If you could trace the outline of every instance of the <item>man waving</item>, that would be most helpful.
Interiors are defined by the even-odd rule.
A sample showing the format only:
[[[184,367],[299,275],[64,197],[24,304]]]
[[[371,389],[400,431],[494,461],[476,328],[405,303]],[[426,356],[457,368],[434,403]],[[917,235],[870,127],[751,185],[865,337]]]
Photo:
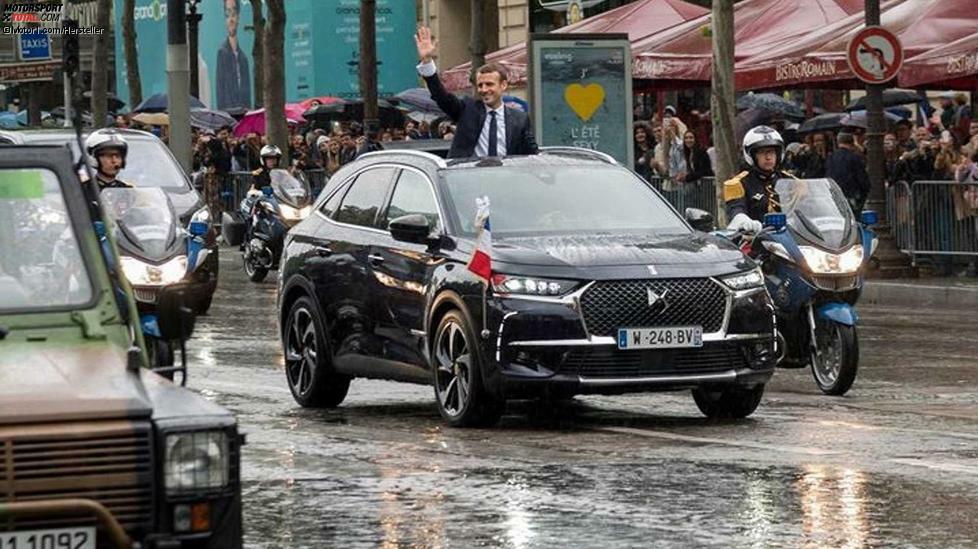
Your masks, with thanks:
[[[433,57],[437,48],[437,41],[432,39],[430,29],[421,26],[415,37],[420,63],[417,67],[419,73],[425,80],[432,98],[447,115],[456,123],[457,127],[449,152],[449,158],[485,157],[536,154],[538,150],[527,115],[518,109],[503,106],[502,97],[508,86],[506,69],[495,63],[485,64],[477,70],[476,84],[479,100],[469,97],[459,98],[447,91],[438,77]]]

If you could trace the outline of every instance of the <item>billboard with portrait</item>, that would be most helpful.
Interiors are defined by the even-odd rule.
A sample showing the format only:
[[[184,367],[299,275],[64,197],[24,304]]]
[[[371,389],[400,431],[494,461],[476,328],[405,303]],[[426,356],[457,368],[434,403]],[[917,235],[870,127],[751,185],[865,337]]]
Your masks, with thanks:
[[[359,0],[289,0],[286,4],[285,50],[286,100],[290,102],[323,95],[359,97]],[[197,8],[201,16],[198,52],[200,100],[209,107],[223,109],[255,107],[252,7],[251,0],[203,0]],[[416,23],[416,3],[400,0],[378,0],[376,21],[378,84],[380,96],[387,96],[417,85],[416,64],[413,36]],[[143,97],[166,91],[167,14],[165,0],[136,0],[135,20],[139,64]],[[120,29],[116,43],[116,88],[121,99],[129,97],[121,31],[122,0],[115,0],[115,28]]]

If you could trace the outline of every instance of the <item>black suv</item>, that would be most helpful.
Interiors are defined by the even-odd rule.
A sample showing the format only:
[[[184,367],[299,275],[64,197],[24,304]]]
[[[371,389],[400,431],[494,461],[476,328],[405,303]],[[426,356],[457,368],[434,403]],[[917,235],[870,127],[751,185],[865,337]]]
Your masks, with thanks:
[[[420,151],[383,151],[366,154],[337,172],[315,204],[315,214],[292,229],[287,238],[279,282],[280,329],[290,390],[301,406],[339,406],[354,376],[433,384],[441,415],[453,426],[490,425],[499,418],[506,398],[565,397],[575,394],[690,389],[700,410],[709,417],[746,417],[756,409],[775,363],[773,308],[757,266],[728,241],[693,229],[690,223],[713,225],[707,213],[689,210],[687,222],[647,182],[601,153],[571,148],[545,148],[537,156],[447,161]],[[491,202],[492,278],[486,285],[466,268],[476,244],[476,199],[487,195]]]

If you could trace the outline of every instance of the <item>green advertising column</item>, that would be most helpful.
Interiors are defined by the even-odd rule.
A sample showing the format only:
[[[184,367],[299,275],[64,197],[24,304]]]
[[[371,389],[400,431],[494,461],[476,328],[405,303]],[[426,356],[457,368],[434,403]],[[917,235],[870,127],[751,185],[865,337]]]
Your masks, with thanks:
[[[531,81],[531,110],[539,143],[544,146],[574,146],[600,151],[608,154],[627,167],[633,166],[631,52],[627,36],[622,34],[590,35],[564,35],[533,35],[529,44],[532,76]]]

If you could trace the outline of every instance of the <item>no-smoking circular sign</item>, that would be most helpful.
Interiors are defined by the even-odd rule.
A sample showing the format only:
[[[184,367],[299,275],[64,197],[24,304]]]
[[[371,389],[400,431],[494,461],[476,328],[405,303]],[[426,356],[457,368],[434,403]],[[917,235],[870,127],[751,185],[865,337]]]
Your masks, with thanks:
[[[870,84],[880,84],[893,79],[901,68],[904,58],[904,52],[898,38],[891,32],[881,27],[871,26],[862,30],[853,37],[847,48],[847,61],[852,72],[861,80]]]

